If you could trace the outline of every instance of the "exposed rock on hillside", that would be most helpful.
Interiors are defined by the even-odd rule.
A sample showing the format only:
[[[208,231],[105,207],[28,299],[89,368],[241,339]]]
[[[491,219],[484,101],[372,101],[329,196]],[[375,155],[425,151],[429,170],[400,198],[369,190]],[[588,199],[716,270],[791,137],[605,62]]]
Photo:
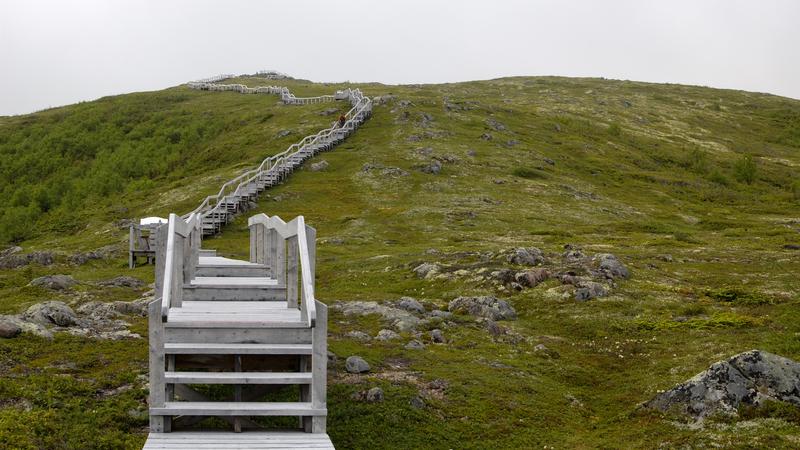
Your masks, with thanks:
[[[55,255],[51,252],[41,251],[37,251],[22,255],[16,254],[22,249],[19,247],[12,247],[8,252],[0,257],[0,269],[9,269],[24,266],[32,263],[36,263],[45,266],[52,265],[55,261]]]
[[[516,320],[516,310],[504,300],[500,300],[495,297],[489,296],[481,296],[479,297],[459,297],[451,301],[448,308],[450,312],[459,313],[464,313],[493,320]]]
[[[119,276],[108,280],[104,280],[97,283],[98,285],[103,286],[117,287],[140,288],[145,285],[144,281],[134,277],[126,276]]]
[[[30,283],[31,286],[35,286],[42,287],[53,290],[66,290],[78,283],[74,278],[68,275],[48,275],[33,279]]]
[[[58,301],[50,301],[32,305],[23,313],[19,315],[0,315],[0,337],[7,338],[12,338],[24,332],[51,339],[54,331],[65,332],[75,335],[104,339],[140,338],[138,334],[132,333],[126,328],[130,325],[120,318],[126,315],[146,316],[147,306],[151,298],[145,297],[132,302],[119,301],[106,303],[100,302],[89,302],[77,308],[77,312],[65,303]]]
[[[717,362],[704,371],[647,402],[643,407],[667,411],[676,411],[700,420],[714,413],[736,415],[740,405],[750,405],[757,406],[768,400],[788,402],[800,407],[800,363],[787,358],[759,350],[752,350],[737,355],[725,361]]]

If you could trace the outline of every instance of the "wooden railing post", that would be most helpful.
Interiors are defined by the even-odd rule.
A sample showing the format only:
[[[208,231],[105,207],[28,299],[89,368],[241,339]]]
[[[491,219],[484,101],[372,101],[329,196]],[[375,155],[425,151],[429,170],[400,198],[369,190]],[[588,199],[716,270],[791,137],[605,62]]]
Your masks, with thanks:
[[[163,288],[166,252],[166,248],[168,229],[168,224],[162,224],[152,233],[154,236],[156,254],[155,269],[155,297],[159,298],[163,298]]]
[[[157,296],[155,300],[148,305],[149,351],[149,406],[152,408],[164,406],[166,400],[165,377],[165,369],[164,342],[162,318],[161,297]],[[162,432],[169,431],[170,425],[169,417],[152,415],[150,417],[150,432]]]
[[[287,297],[287,308],[298,308],[299,255],[297,239],[296,235],[287,239],[287,273],[286,277]]]
[[[316,312],[317,316],[316,325],[313,330],[312,339],[313,348],[312,361],[312,373],[311,402],[313,408],[327,408],[327,402],[326,394],[327,384],[327,307],[323,302],[316,301]],[[326,416],[313,416],[310,421],[310,430],[305,425],[306,431],[314,433],[326,433]]]

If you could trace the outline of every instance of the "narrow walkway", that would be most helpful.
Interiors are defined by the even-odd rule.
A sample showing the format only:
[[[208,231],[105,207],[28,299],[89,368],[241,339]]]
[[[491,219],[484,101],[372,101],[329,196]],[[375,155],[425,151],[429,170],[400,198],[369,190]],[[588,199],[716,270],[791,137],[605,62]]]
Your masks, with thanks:
[[[336,95],[298,99],[285,88],[217,84],[227,75],[189,84],[193,89],[278,94],[286,104],[304,104],[348,99],[352,106],[343,124],[338,124],[307,137],[280,154],[265,159],[261,165],[224,184],[217,195],[207,197],[196,209],[183,217],[171,214],[167,223],[155,229],[156,298],[149,306],[150,374],[150,432],[144,449],[333,449],[326,431],[327,341],[327,306],[315,299],[316,230],[306,225],[302,215],[288,222],[261,213],[250,218],[250,260],[244,261],[217,256],[214,250],[200,248],[203,236],[221,232],[225,224],[264,190],[280,182],[307,159],[322,151],[331,149],[354,132],[371,115],[371,101],[358,90],[337,91]],[[274,416],[297,416],[296,427],[269,420]],[[283,429],[275,431],[275,424],[282,424]],[[218,427],[226,423],[228,430]]]

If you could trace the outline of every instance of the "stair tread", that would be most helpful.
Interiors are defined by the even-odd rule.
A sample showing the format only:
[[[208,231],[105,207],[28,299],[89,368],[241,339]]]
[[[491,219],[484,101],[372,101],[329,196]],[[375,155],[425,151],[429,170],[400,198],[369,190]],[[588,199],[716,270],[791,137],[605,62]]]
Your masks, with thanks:
[[[199,276],[192,279],[187,287],[202,287],[225,288],[238,288],[242,287],[253,288],[263,288],[278,287],[278,283],[276,279],[265,277],[201,277]]]
[[[168,383],[201,384],[309,384],[312,380],[312,372],[180,372],[166,371],[164,380]]]
[[[150,407],[150,415],[180,415],[225,416],[259,416],[324,415],[328,414],[326,408],[316,408],[309,402],[165,402],[163,407]]]
[[[314,353],[312,344],[266,344],[236,343],[232,344],[226,343],[164,343],[165,353],[174,354],[273,354],[277,355],[296,354],[302,354],[306,355]]]
[[[220,450],[245,448],[252,449],[324,449],[333,450],[334,448],[329,436],[325,433],[307,433],[300,431],[254,431],[248,430],[237,433],[230,431],[204,431],[183,431],[164,433],[150,433],[143,450],[214,449]]]

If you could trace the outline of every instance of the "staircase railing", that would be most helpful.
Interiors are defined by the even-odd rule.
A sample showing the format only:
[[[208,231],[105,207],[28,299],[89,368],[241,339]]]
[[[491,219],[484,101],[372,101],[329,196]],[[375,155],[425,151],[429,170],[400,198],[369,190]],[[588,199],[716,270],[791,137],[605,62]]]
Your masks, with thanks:
[[[168,223],[159,227],[157,232],[156,277],[156,289],[155,297],[160,303],[162,320],[166,322],[170,307],[181,307],[183,292],[183,285],[194,278],[199,258],[202,233],[202,223],[198,215],[192,214],[186,221],[175,214],[170,214]]]
[[[207,196],[198,207],[182,217],[187,218],[192,214],[200,215],[201,219],[213,211],[222,209],[227,196],[239,194],[242,188],[267,173],[279,171],[283,167],[288,167],[287,160],[309,146],[325,143],[332,138],[352,133],[372,111],[372,103],[369,97],[364,96],[360,89],[352,89],[348,88],[332,96],[312,97],[316,98],[329,98],[332,102],[335,98],[348,99],[352,105],[351,109],[344,114],[346,120],[342,126],[335,125],[305,137],[300,141],[291,145],[281,153],[265,158],[259,166],[243,173],[223,184],[217,194]],[[286,93],[293,99],[297,100],[286,88],[280,88],[272,86],[249,88],[243,85],[218,85],[201,81],[189,83],[191,88],[202,88],[202,86],[212,86],[225,87],[234,86],[241,92],[240,87],[254,90],[267,89],[272,93],[278,93],[273,91],[279,89],[283,100]],[[310,98],[301,98],[300,100],[307,100]]]
[[[287,223],[277,216],[270,217],[262,213],[250,217],[248,224],[250,228],[250,261],[270,267],[273,277],[277,279],[279,285],[285,284],[287,291],[287,307],[292,308],[300,308],[302,320],[310,327],[315,327],[317,318],[315,290],[316,229],[306,225],[303,216],[299,216]]]

